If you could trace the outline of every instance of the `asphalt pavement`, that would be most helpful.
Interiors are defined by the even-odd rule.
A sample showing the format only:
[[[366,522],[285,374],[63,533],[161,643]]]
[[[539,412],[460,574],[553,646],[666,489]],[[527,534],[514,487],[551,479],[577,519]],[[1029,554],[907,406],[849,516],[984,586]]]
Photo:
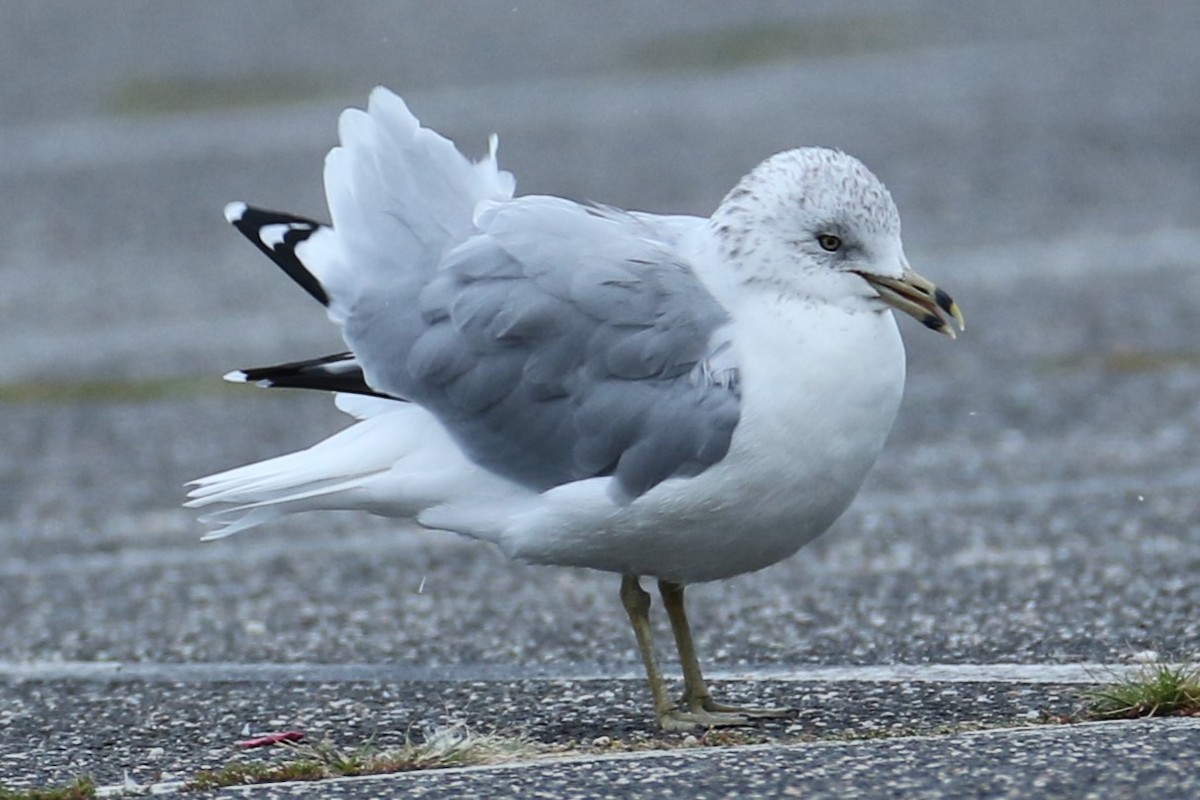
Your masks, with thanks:
[[[11,4],[0,27],[0,196],[0,342],[0,781],[14,787],[61,784],[83,775],[134,794],[254,757],[234,744],[254,732],[297,729],[344,747],[394,747],[454,727],[531,744],[502,764],[367,779],[222,790],[226,797],[506,796],[1193,797],[1200,792],[1196,718],[1068,725],[1088,689],[1132,664],[1200,661],[1200,348],[1200,157],[1200,12],[1189,2],[1006,4],[1004,13],[952,3],[712,3],[491,3]],[[346,424],[325,397],[223,385],[225,370],[330,352],[339,344],[323,313],[224,224],[220,208],[233,198],[323,217],[319,171],[341,107],[361,103],[377,82],[400,91],[423,120],[478,154],[493,130],[520,189],[655,211],[707,213],[740,175],[771,152],[804,143],[836,145],[860,157],[888,184],[901,211],[909,260],[962,304],[969,327],[954,343],[901,320],[910,358],[906,399],[890,442],[858,500],[825,538],[768,571],[688,591],[699,650],[719,689],[737,701],[795,706],[797,717],[732,737],[657,735],[613,575],[512,564],[486,545],[356,515],[310,515],[208,545],[182,501],[186,479],[307,445]]]

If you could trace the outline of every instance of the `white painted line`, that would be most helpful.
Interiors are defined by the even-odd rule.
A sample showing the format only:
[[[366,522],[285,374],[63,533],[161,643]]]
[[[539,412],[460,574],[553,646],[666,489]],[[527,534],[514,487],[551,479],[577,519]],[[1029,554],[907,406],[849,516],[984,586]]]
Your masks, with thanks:
[[[60,681],[206,683],[219,682],[266,683],[280,681],[333,683],[358,682],[463,683],[485,681],[516,681],[561,682],[616,680],[644,681],[641,668],[629,666],[605,670],[589,664],[555,671],[519,665],[484,664],[428,666],[397,664],[230,663],[226,662],[177,664],[161,663],[49,661],[45,662],[0,662],[0,682]],[[1095,663],[1063,664],[941,664],[857,666],[764,666],[730,669],[713,668],[705,674],[713,680],[749,682],[820,683],[973,683],[1090,685],[1110,682],[1137,673],[1145,664]]]
[[[1042,724],[947,733],[850,740],[833,738],[814,741],[722,746],[718,749],[724,754],[750,754],[775,751],[795,751],[836,747],[872,750],[884,742],[890,747],[907,742],[946,741],[967,738],[975,739],[1036,738],[1052,737],[1078,739],[1096,732],[1130,730],[1149,726],[1178,733],[1200,730],[1200,718],[1192,717],[1163,718],[1094,722],[1065,725]],[[549,754],[543,757],[499,763],[328,779],[318,781],[288,782],[226,787],[223,792],[238,792],[247,796],[262,792],[281,794],[290,788],[297,789],[319,785],[395,782],[409,776],[436,774],[447,778],[472,774],[580,764],[624,763],[661,760],[668,758],[705,758],[712,754],[713,747],[701,746],[613,753],[566,755]],[[97,797],[118,797],[129,793],[158,795],[179,793],[187,785],[183,782],[165,782],[160,784],[132,785],[116,784],[96,788]]]

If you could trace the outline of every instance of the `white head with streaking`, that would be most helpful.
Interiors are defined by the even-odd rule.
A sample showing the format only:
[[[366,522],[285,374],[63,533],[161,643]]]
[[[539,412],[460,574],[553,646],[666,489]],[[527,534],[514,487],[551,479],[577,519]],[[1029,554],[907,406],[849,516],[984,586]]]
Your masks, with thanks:
[[[816,302],[838,303],[848,310],[879,310],[885,303],[911,314],[932,329],[954,338],[954,330],[939,313],[939,308],[963,322],[948,295],[937,296],[936,287],[913,272],[904,254],[899,213],[886,187],[859,160],[840,151],[817,147],[805,147],[779,153],[758,165],[729,192],[710,219],[709,227],[719,242],[720,256],[731,281],[771,288],[779,293]]]
[[[780,711],[724,708],[708,697],[683,611],[683,586],[754,571],[786,557],[826,529],[848,505],[883,445],[900,402],[904,378],[903,350],[889,306],[953,337],[943,312],[963,323],[951,298],[911,270],[903,254],[898,213],[887,190],[858,160],[834,150],[804,147],[768,159],[737,184],[710,219],[628,212],[540,196],[513,197],[513,178],[497,166],[495,141],[483,161],[471,163],[449,141],[421,125],[398,96],[376,88],[366,111],[346,110],[339,122],[340,143],[326,159],[325,186],[333,225],[235,203],[226,208],[228,220],[328,310],[350,349],[329,356],[231,373],[230,380],[331,391],[358,423],[306,450],[196,480],[187,506],[218,508],[204,517],[215,539],[300,511],[359,508],[494,543],[515,559],[621,572],[622,596],[646,664],[658,721],[666,729],[742,724]],[[639,576],[657,577],[679,644],[686,685],[682,706],[669,701],[657,668]]]

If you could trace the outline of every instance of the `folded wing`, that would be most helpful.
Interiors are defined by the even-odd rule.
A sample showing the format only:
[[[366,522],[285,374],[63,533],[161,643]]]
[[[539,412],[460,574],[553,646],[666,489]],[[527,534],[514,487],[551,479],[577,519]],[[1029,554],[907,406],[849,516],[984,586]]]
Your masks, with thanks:
[[[327,309],[342,329],[351,353],[232,374],[233,379],[407,399],[429,409],[473,462],[536,491],[591,477],[614,476],[613,498],[627,502],[668,478],[695,475],[723,459],[740,416],[737,366],[725,330],[728,315],[699,281],[678,248],[695,219],[653,217],[536,196],[512,199],[512,178],[495,165],[495,147],[481,163],[470,163],[445,139],[421,126],[396,95],[377,89],[366,112],[351,109],[340,118],[341,143],[327,158],[325,180],[333,226],[232,204],[229,219]]]
[[[722,331],[728,316],[675,251],[656,237],[654,229],[634,216],[545,197],[528,197],[499,205],[479,217],[477,233],[449,253],[417,298],[385,290],[363,298],[346,321],[345,334],[369,385],[385,393],[408,398],[432,410],[471,459],[494,472],[538,490],[585,478],[613,474],[618,499],[634,498],[668,477],[696,475],[724,457],[740,414],[737,371]]]

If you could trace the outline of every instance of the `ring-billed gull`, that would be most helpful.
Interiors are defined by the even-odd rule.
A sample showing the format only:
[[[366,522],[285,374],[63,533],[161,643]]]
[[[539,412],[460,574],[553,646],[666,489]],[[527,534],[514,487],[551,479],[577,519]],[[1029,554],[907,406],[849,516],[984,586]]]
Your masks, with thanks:
[[[774,155],[744,177],[708,219],[629,212],[543,196],[513,197],[514,178],[498,168],[494,136],[487,156],[472,164],[448,140],[422,126],[399,97],[379,87],[365,110],[345,110],[323,174],[332,225],[234,203],[225,209],[228,220],[318,301],[341,330],[350,351],[306,361],[229,373],[232,381],[336,391],[336,402],[359,422],[308,449],[193,481],[188,506],[222,506],[202,518],[216,539],[298,511],[357,508],[492,542],[513,558],[541,564],[589,567],[622,575],[620,596],[636,634],[660,726],[670,730],[737,724],[784,713],[776,709],[742,709],[715,703],[705,686],[684,608],[684,586],[756,571],[787,557],[828,528],[848,506],[884,443],[900,403],[905,375],[904,352],[891,307],[953,337],[945,312],[962,325],[962,314],[948,295],[910,269],[902,250],[899,215],[887,190],[857,158],[811,146]],[[686,686],[680,703],[670,701],[656,660],[641,576],[656,578],[677,645]]]

